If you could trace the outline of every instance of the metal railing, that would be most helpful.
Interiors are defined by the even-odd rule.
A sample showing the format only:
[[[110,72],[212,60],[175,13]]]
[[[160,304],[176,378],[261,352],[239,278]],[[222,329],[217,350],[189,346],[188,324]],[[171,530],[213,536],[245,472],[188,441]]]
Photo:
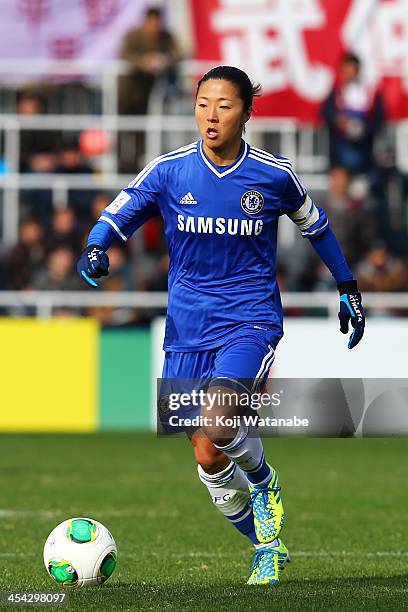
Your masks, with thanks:
[[[52,316],[54,308],[79,308],[102,307],[149,309],[166,309],[168,296],[167,292],[119,292],[88,291],[0,291],[0,307],[9,308],[20,308],[29,307],[34,309],[36,316],[40,318],[48,318]],[[283,292],[281,297],[284,309],[326,309],[329,316],[337,316],[338,310],[338,297],[335,291],[307,293],[303,292]],[[372,293],[366,292],[364,296],[364,306],[374,312],[392,310],[407,310],[408,317],[408,293]]]
[[[119,132],[146,132],[145,158],[149,161],[166,150],[164,138],[170,136],[178,142],[177,147],[187,143],[186,136],[198,135],[192,112],[188,116],[171,114],[166,106],[162,88],[156,87],[149,103],[150,113],[146,116],[117,116],[118,100],[118,76],[128,73],[128,63],[119,60],[103,62],[93,61],[39,60],[0,60],[0,82],[21,84],[22,77],[39,77],[45,81],[74,76],[99,87],[101,92],[101,115],[82,115],[50,114],[31,116],[12,114],[0,114],[0,130],[4,135],[4,162],[10,173],[0,176],[0,187],[3,191],[2,224],[2,239],[5,244],[12,244],[17,240],[19,221],[19,193],[21,189],[50,189],[53,195],[53,203],[56,208],[60,206],[69,189],[120,189],[135,177],[117,174],[117,136]],[[111,148],[98,158],[99,174],[82,176],[45,174],[39,175],[19,173],[21,132],[25,130],[56,131],[80,131],[89,128],[99,128],[110,136]],[[279,119],[254,117],[248,125],[247,139],[256,142],[260,134],[274,134],[279,152],[292,160],[310,189],[326,189],[327,179],[323,172],[326,162],[325,155],[316,155],[314,148],[314,133],[310,130],[298,131],[295,119]],[[212,62],[185,61],[180,64],[181,80],[184,84],[185,97],[190,96],[194,78],[208,69]]]
[[[117,173],[117,135],[121,132],[146,132],[146,158],[149,161],[166,150],[164,139],[169,136],[178,141],[177,147],[186,144],[186,136],[197,134],[193,115],[175,115],[168,111],[161,87],[155,88],[150,105],[151,112],[146,116],[117,116],[118,76],[128,73],[128,64],[122,61],[34,60],[0,60],[0,81],[21,83],[21,77],[33,76],[42,77],[44,81],[51,78],[75,76],[98,86],[101,92],[101,115],[40,115],[30,117],[13,114],[0,114],[0,130],[4,135],[4,162],[10,173],[0,176],[0,188],[3,192],[2,221],[2,234],[0,241],[9,244],[16,242],[18,236],[19,216],[19,193],[21,189],[50,189],[53,196],[53,203],[56,208],[67,202],[66,198],[69,188],[119,190],[135,177]],[[20,174],[20,137],[23,130],[79,131],[88,128],[98,128],[109,134],[112,147],[99,157],[99,173],[82,176],[65,174]],[[298,129],[295,119],[262,118],[254,116],[248,124],[247,140],[258,145],[260,135],[274,135],[279,153],[291,159],[301,178],[311,191],[323,191],[327,189],[328,181],[325,171],[327,161],[324,152],[324,133],[310,129]],[[207,70],[214,62],[184,61],[179,66],[186,97],[192,89],[193,78]],[[398,167],[408,170],[408,120],[399,124],[395,141]]]
[[[96,117],[86,116],[47,115],[32,117],[22,117],[15,115],[2,115],[0,119],[0,128],[4,133],[4,157],[7,166],[12,169],[19,168],[20,134],[23,129],[44,131],[53,130],[78,130],[90,128],[99,128],[108,134],[113,145],[112,149],[101,156],[101,173],[88,174],[82,176],[65,174],[36,174],[12,172],[0,176],[0,188],[4,189],[3,211],[2,209],[3,241],[8,244],[14,243],[18,238],[19,215],[19,190],[24,189],[50,189],[53,195],[53,203],[56,209],[61,203],[62,198],[71,189],[121,189],[132,180],[135,176],[117,174],[117,157],[114,143],[119,131],[136,132],[145,131],[149,136],[146,140],[147,159],[153,159],[162,153],[162,136],[166,133],[193,133],[198,137],[193,116],[154,115],[142,116],[125,116],[109,115]],[[257,134],[273,133],[280,136],[280,153],[293,160],[296,165],[303,167],[298,153],[297,132],[294,121],[263,118],[253,118],[246,137],[250,143]],[[301,177],[311,190],[325,190],[328,185],[328,177],[324,173],[308,174],[300,172]],[[185,138],[181,137],[179,145],[185,144]],[[302,164],[310,167],[310,160]]]

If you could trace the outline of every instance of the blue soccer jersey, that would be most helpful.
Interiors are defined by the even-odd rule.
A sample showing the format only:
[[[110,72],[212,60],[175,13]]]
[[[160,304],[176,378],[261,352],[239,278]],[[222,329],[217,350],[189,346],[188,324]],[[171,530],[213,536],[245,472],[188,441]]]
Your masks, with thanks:
[[[278,340],[282,335],[282,308],[276,278],[276,258],[278,219],[285,213],[297,224],[304,236],[313,237],[325,231],[328,221],[324,211],[313,203],[287,159],[273,155],[242,142],[240,155],[231,166],[217,167],[204,153],[202,140],[152,160],[102,213],[101,220],[109,224],[121,240],[126,241],[148,218],[160,212],[163,216],[170,259],[169,278],[169,297],[164,350],[177,352],[205,350],[218,347],[237,334],[248,324],[259,325],[271,330]]]

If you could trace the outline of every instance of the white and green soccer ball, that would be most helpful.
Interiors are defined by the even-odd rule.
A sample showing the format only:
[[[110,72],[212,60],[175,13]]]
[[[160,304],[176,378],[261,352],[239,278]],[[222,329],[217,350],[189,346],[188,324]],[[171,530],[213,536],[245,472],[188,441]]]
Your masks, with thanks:
[[[94,519],[82,517],[78,517],[66,520],[53,529],[45,542],[44,551],[44,563],[49,574],[61,587],[75,587],[99,585],[106,581],[114,571],[117,560],[117,548],[114,538],[105,526]]]

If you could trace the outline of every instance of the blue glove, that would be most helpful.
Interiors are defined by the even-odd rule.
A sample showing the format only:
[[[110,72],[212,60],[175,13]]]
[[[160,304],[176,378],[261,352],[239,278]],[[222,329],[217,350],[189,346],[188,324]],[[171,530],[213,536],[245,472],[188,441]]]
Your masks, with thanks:
[[[82,253],[77,264],[77,272],[88,285],[92,287],[98,287],[97,283],[92,279],[108,275],[109,261],[108,255],[97,245],[89,245]]]
[[[349,330],[349,323],[351,320],[351,324],[354,329],[350,337],[348,344],[349,349],[354,348],[360,341],[364,334],[365,322],[365,314],[362,306],[361,295],[358,291],[356,280],[350,280],[337,285],[340,295],[340,308],[338,316],[340,323],[340,330],[343,334],[347,334]]]

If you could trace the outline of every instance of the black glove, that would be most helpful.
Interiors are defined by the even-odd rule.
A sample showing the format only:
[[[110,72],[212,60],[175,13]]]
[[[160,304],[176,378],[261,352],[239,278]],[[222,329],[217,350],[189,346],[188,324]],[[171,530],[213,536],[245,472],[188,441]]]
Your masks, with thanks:
[[[340,307],[338,315],[340,323],[340,330],[343,334],[347,334],[349,330],[349,323],[351,320],[351,324],[354,329],[350,337],[348,344],[349,349],[354,348],[360,341],[364,334],[365,322],[365,315],[361,300],[361,295],[358,291],[356,280],[350,280],[337,285],[340,295]]]
[[[100,246],[96,245],[89,245],[82,253],[77,264],[77,272],[88,285],[92,287],[98,287],[97,283],[92,279],[108,275],[109,261],[108,256]]]

